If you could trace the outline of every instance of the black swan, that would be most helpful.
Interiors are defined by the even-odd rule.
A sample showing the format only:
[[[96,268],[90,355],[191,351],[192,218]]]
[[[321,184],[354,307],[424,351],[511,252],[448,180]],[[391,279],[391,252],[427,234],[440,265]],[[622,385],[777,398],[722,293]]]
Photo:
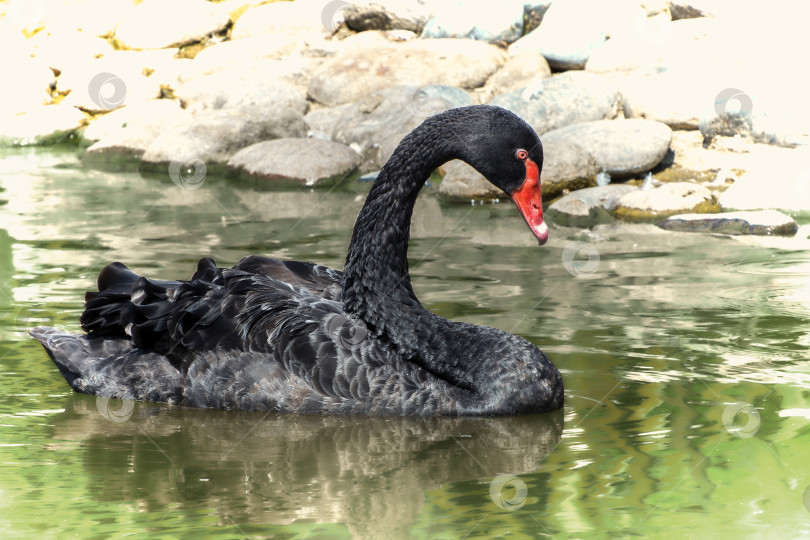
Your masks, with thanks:
[[[374,182],[355,225],[343,273],[317,264],[249,256],[231,268],[218,268],[210,258],[202,258],[190,281],[159,281],[138,276],[121,263],[107,264],[98,277],[98,292],[88,292],[81,324],[87,335],[76,335],[43,326],[32,330],[72,388],[78,392],[125,399],[172,403],[184,406],[307,413],[383,415],[500,415],[543,412],[563,407],[563,386],[560,373],[539,348],[521,338],[500,330],[444,319],[423,308],[411,287],[407,257],[410,223],[416,196],[433,170],[451,159],[463,159],[511,197],[541,245],[549,236],[541,207],[540,171],[544,157],[537,133],[516,115],[502,108],[482,105],[452,109],[431,117],[403,139]]]

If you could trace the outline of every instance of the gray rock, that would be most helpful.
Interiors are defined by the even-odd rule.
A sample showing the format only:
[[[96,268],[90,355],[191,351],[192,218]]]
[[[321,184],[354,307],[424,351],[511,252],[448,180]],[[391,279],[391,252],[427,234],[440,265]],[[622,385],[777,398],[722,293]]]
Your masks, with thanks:
[[[638,188],[628,185],[615,184],[604,186],[590,187],[576,191],[564,196],[550,205],[546,212],[546,216],[553,222],[564,226],[591,227],[599,223],[604,223],[612,221],[609,211],[615,208],[617,200],[625,194],[638,191]]]
[[[85,118],[84,113],[74,108],[60,104],[39,107],[23,114],[10,116],[0,123],[0,147],[8,146],[49,145],[71,141],[75,136]]]
[[[356,171],[361,157],[349,147],[339,143],[318,139],[282,138],[274,140],[257,143],[242,149],[228,160],[227,166],[239,172],[241,176],[271,181],[277,185],[293,184],[311,186],[340,182]]]
[[[493,45],[478,41],[457,39],[427,40],[380,43],[375,47],[351,48],[324,62],[311,77],[308,90],[310,97],[321,104],[332,106],[355,101],[378,90],[396,85],[409,85],[419,87],[433,85],[446,85],[469,89],[483,86],[486,81],[506,60],[505,53]]]
[[[572,125],[546,133],[543,137],[544,142],[553,141],[568,141],[579,145],[592,155],[602,169],[614,178],[621,178],[640,174],[649,171],[662,161],[668,150],[672,137],[672,130],[662,123],[649,120],[619,120],[611,121],[603,120]]]
[[[672,20],[690,19],[708,17],[723,16],[740,11],[740,4],[734,0],[670,0],[670,9]]]
[[[688,182],[674,182],[664,184],[660,187],[648,190],[637,190],[621,196],[615,203],[614,213],[619,217],[635,220],[644,220],[686,212],[708,213],[720,210],[716,199],[710,190],[701,185]]]
[[[435,14],[425,24],[421,34],[421,38],[463,38],[487,41],[493,43],[511,43],[521,37],[523,28],[524,8],[524,0],[513,0],[488,3],[484,3],[477,1],[462,0],[447,4],[435,3],[434,8]]]
[[[524,34],[528,34],[540,26],[545,15],[552,3],[552,0],[543,0],[539,1],[535,0],[535,1],[524,5]]]
[[[584,148],[577,144],[567,141],[543,140],[544,160],[541,175],[542,190],[544,199],[550,200],[566,191],[580,190],[595,184],[595,178],[600,169],[599,164]]]
[[[371,30],[394,30],[399,29],[411,31],[420,34],[430,16],[430,7],[423,2],[416,0],[397,0],[395,1],[386,1],[384,6],[378,2],[354,2],[342,8],[340,15],[344,18],[347,27],[354,31],[359,32]],[[336,12],[332,17],[326,16],[327,20],[332,20],[334,26]]]
[[[454,160],[441,167],[444,174],[438,190],[439,194],[452,199],[468,201],[473,200],[489,200],[506,198],[505,193],[486,180],[479,172],[465,162],[458,160]]]
[[[543,80],[535,81],[532,86],[495,97],[488,103],[506,108],[523,118],[541,135],[552,130],[573,124],[616,117],[619,100],[619,94],[614,85],[604,76],[581,72],[568,72]]]
[[[366,172],[380,169],[388,159],[402,138],[429,116],[450,108],[471,104],[471,97],[461,89],[439,85],[420,88],[405,86],[392,87],[374,93],[345,107],[330,134],[332,139],[352,147],[363,156],[361,171]]]
[[[796,234],[798,226],[793,218],[775,210],[765,210],[761,211],[718,213],[714,214],[680,214],[669,217],[658,226],[664,229],[675,231],[702,232],[738,235],[773,235],[792,236]]]
[[[207,35],[224,31],[229,21],[229,16],[226,10],[220,5],[202,0],[174,0],[170,3],[159,0],[145,0],[132,9],[129,14],[120,21],[116,29],[115,38],[128,49],[155,49],[182,45],[201,40]]]
[[[203,112],[190,117],[187,121],[163,131],[147,148],[142,157],[142,167],[149,169],[159,168],[167,163],[199,160],[207,164],[226,163],[238,150],[262,141],[287,137],[304,137],[308,129],[301,114],[289,109],[272,110],[258,109],[253,111],[231,110]]]
[[[246,110],[288,108],[303,114],[308,107],[305,89],[263,69],[256,69],[261,63],[255,65],[240,66],[195,78],[180,86],[173,93],[189,111],[194,113],[207,110],[232,109],[242,109]]]
[[[510,57],[502,67],[488,79],[486,85],[480,90],[481,102],[487,102],[495,96],[532,86],[541,80],[551,77],[551,71],[545,58],[538,52],[527,51]]]
[[[337,125],[353,104],[346,104],[333,107],[324,107],[312,110],[303,117],[310,129],[308,136],[313,137],[325,138],[331,140],[334,138],[335,129]]]
[[[593,184],[595,176],[599,169],[594,159],[580,147],[574,144],[552,142],[544,145],[544,160],[541,175],[541,186],[544,200],[550,200],[567,190],[576,190]],[[455,159],[443,167],[444,175],[438,191],[441,195],[449,198],[463,200],[487,200],[504,198],[505,194],[494,186],[472,167],[461,161]]]

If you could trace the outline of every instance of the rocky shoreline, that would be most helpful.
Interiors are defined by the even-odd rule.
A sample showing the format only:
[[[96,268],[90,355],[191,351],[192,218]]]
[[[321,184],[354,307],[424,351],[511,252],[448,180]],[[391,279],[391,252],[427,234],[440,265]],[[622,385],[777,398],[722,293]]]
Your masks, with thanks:
[[[810,172],[807,144],[810,139],[810,113],[799,98],[801,87],[785,52],[806,40],[799,24],[810,9],[797,0],[785,2],[756,15],[758,30],[768,38],[752,40],[741,28],[755,16],[730,0],[611,1],[575,0],[476,2],[472,1],[402,0],[383,3],[312,0],[285,2],[175,0],[171,2],[115,0],[14,0],[0,5],[0,35],[8,76],[0,106],[0,146],[51,145],[68,141],[81,145],[83,162],[90,167],[166,172],[181,188],[199,187],[208,174],[250,178],[268,185],[313,187],[338,183],[380,169],[401,138],[430,115],[454,107],[483,102],[508,108],[527,120],[541,136],[546,154],[542,182],[550,222],[584,228],[615,221],[658,221],[663,229],[731,234],[794,235],[797,228],[794,219],[779,212],[725,213],[769,208],[795,214],[810,210]],[[503,197],[466,164],[452,161],[443,168],[438,193],[448,200],[477,201]]]

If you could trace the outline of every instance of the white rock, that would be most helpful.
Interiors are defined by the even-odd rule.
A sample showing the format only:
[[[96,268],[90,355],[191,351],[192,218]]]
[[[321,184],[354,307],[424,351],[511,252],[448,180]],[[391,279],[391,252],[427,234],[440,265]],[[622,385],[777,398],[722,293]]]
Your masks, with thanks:
[[[71,107],[60,104],[40,107],[29,111],[23,114],[7,116],[0,119],[0,146],[21,146],[47,144],[52,144],[71,141],[73,133],[79,129],[85,117],[81,111]]]
[[[614,211],[621,217],[641,218],[717,208],[717,203],[711,191],[701,185],[688,182],[674,182],[664,184],[660,187],[649,190],[638,190],[630,192],[618,198]]]
[[[330,7],[326,1],[303,0],[292,2],[276,2],[252,7],[243,13],[235,23],[231,31],[231,39],[236,39],[284,33],[296,35],[303,37],[313,34],[318,35],[330,33],[331,18],[326,26],[324,20]]]
[[[28,111],[38,110],[51,100],[50,87],[55,81],[54,73],[46,64],[39,60],[8,54],[4,59],[3,68],[6,73],[14,76],[13,82],[8,79],[4,85],[2,97],[0,101],[0,116],[11,115]]]
[[[115,35],[116,39],[128,48],[139,49],[153,49],[177,46],[201,40],[207,35],[224,30],[229,21],[229,14],[217,4],[203,0],[174,0],[167,2],[160,0],[145,0],[132,9],[118,25]]]
[[[46,29],[33,36],[27,41],[26,48],[35,57],[53,69],[63,72],[74,70],[80,65],[95,58],[107,55],[113,52],[113,48],[107,40],[79,31],[66,31],[54,34],[50,29]]]
[[[798,148],[793,150],[784,150],[770,159],[766,159],[751,167],[750,171],[742,176],[718,198],[723,209],[743,210],[764,209],[778,209],[788,211],[810,211],[810,151],[806,148]]]
[[[117,25],[131,14],[132,2],[128,0],[32,0],[44,2],[47,7],[46,30],[61,33],[65,31],[80,31],[91,36],[100,36],[109,34],[115,31]]]
[[[179,122],[188,115],[180,106],[177,101],[165,99],[154,99],[127,105],[103,115],[96,116],[82,134],[85,139],[92,141],[103,141],[99,147],[120,146],[137,147],[133,142],[139,140],[144,142],[143,149],[164,129]]]
[[[528,50],[539,50],[546,58],[553,69],[583,69],[592,52],[610,36],[626,32],[632,27],[639,14],[647,14],[639,2],[625,1],[567,0],[560,2],[554,2],[545,14],[542,22],[539,27],[510,46],[509,53],[514,54]]]

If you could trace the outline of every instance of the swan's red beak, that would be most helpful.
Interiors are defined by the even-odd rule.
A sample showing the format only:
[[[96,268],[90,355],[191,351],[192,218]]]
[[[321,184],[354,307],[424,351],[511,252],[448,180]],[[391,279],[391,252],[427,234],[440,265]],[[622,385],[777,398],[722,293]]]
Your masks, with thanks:
[[[541,183],[539,173],[539,168],[535,162],[528,158],[525,159],[526,172],[526,176],[524,181],[520,188],[511,193],[511,197],[529,227],[538,240],[539,244],[542,245],[547,241],[549,232],[548,227],[544,221],[542,205]]]

